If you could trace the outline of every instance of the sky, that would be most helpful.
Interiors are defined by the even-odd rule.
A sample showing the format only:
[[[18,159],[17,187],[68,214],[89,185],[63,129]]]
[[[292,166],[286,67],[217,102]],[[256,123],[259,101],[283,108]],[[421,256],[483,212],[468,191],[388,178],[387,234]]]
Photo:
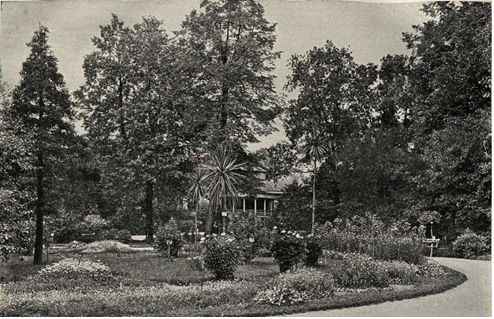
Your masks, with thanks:
[[[13,87],[19,83],[22,63],[30,54],[27,45],[40,23],[50,30],[49,43],[59,62],[59,70],[64,76],[68,88],[71,93],[84,83],[83,71],[82,67],[84,56],[95,50],[91,38],[99,35],[99,26],[109,24],[112,12],[128,25],[133,25],[141,21],[143,17],[154,16],[163,21],[168,32],[178,30],[186,15],[194,9],[199,9],[201,0],[119,0],[51,0],[47,1],[2,1],[0,17],[0,59],[3,79]],[[428,19],[420,9],[423,4],[418,2],[404,3],[378,3],[326,0],[260,0],[265,9],[265,16],[268,21],[276,24],[277,42],[274,50],[282,51],[281,59],[277,62],[275,74],[277,78],[275,84],[278,92],[283,93],[283,86],[289,73],[287,62],[291,54],[302,54],[315,47],[322,47],[327,40],[332,40],[335,46],[349,48],[356,62],[362,64],[373,63],[378,64],[381,58],[388,54],[410,54],[402,40],[402,32],[413,32],[412,25],[420,24]],[[280,121],[276,120],[275,125],[280,130],[267,137],[260,138],[261,142],[249,146],[250,151],[271,145],[286,138]],[[76,128],[80,129],[80,123],[76,123]]]

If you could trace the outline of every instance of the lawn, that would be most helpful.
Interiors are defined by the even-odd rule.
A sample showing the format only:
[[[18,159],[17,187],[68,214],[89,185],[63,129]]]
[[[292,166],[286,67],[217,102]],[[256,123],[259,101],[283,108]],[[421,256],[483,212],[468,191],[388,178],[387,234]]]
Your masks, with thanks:
[[[254,298],[259,290],[268,288],[270,280],[278,276],[279,269],[272,258],[257,258],[252,262],[238,267],[235,280],[218,282],[208,272],[190,269],[186,258],[178,258],[171,261],[154,252],[135,252],[126,254],[108,253],[86,254],[83,258],[103,263],[111,269],[112,280],[89,285],[77,280],[50,280],[44,283],[36,282],[29,278],[38,272],[44,266],[32,266],[32,258],[28,257],[23,260],[15,257],[0,267],[0,274],[2,279],[0,315],[5,316],[259,316],[292,313],[314,310],[339,308],[377,303],[392,300],[410,298],[443,291],[462,283],[466,278],[460,273],[450,270],[446,277],[439,279],[419,279],[415,284],[404,289],[372,290],[360,292],[336,292],[333,296],[289,305],[278,306],[253,302]],[[62,252],[50,255],[50,264],[69,257],[80,258],[80,253]],[[338,260],[330,262],[319,270],[325,271],[331,269],[331,263],[337,264]]]

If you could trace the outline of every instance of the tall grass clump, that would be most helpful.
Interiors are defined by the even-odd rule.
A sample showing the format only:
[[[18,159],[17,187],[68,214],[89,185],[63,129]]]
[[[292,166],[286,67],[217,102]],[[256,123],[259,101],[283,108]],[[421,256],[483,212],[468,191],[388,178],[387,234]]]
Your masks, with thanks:
[[[349,253],[366,254],[377,260],[394,261],[403,261],[408,263],[417,264],[421,263],[423,258],[422,251],[425,234],[423,226],[412,228],[408,222],[404,221],[396,222],[390,226],[387,226],[375,215],[368,214],[363,217],[359,216],[355,216],[350,220],[335,219],[333,223],[329,222],[316,226],[316,235],[321,238],[323,249]]]

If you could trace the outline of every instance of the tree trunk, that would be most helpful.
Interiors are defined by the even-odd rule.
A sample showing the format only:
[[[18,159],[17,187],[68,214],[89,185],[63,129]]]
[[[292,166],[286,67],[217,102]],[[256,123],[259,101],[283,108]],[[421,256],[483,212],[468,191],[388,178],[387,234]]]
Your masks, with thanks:
[[[37,197],[35,209],[36,221],[35,247],[34,255],[34,259],[33,264],[38,265],[42,263],[43,255],[43,226],[44,204],[44,169],[43,152],[39,150],[38,155],[37,182],[36,186],[37,190]]]
[[[316,172],[317,168],[316,163],[317,165],[316,159],[314,156],[313,178],[313,192],[312,211],[312,219],[311,230],[311,234],[314,235],[315,227],[315,215],[316,197],[316,188],[315,190],[316,184]]]
[[[223,216],[223,212],[227,211],[226,200],[226,196],[223,196],[222,201],[222,208],[221,212],[222,216],[222,229],[221,233],[226,233],[226,217]]]
[[[209,205],[208,210],[208,215],[206,223],[205,231],[207,235],[211,235],[212,231],[213,219],[213,215],[214,211],[212,205]]]
[[[146,241],[151,244],[154,240],[153,235],[154,235],[153,228],[153,210],[154,188],[154,183],[152,180],[148,180],[146,183],[145,208],[144,206],[145,211],[146,225]]]
[[[197,247],[197,243],[198,229],[197,224],[198,226],[198,217],[200,205],[199,204],[200,199],[198,199],[196,205],[196,209],[194,217],[194,251],[196,251]]]

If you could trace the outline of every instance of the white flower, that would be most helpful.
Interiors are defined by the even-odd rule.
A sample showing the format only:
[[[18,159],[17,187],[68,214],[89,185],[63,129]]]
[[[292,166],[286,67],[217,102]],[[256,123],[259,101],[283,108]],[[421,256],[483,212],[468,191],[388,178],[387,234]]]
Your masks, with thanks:
[[[205,237],[201,237],[200,241],[202,242],[206,240],[206,238]]]
[[[282,230],[281,233],[284,234],[287,232],[284,230]]]

